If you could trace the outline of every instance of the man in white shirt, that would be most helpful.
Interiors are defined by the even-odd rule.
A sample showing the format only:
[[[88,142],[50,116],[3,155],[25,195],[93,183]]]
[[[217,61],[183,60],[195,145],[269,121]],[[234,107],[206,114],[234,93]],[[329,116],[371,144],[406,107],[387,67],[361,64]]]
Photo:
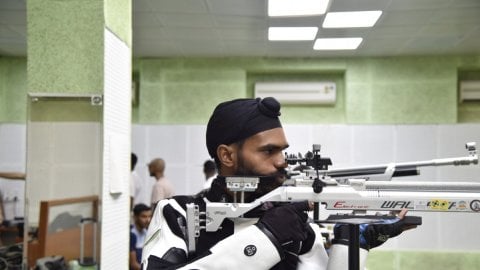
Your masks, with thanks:
[[[172,197],[174,195],[174,188],[170,181],[164,177],[165,166],[165,162],[162,158],[157,158],[152,160],[149,164],[149,169],[150,175],[156,179],[156,182],[153,187],[151,195],[151,202],[152,208],[155,208],[155,204],[159,201],[168,198]]]
[[[208,160],[204,162],[203,167],[203,171],[205,175],[206,180],[203,186],[203,190],[208,189],[210,188],[213,181],[216,177],[217,175],[217,171],[215,163],[213,160]]]
[[[155,183],[151,178],[145,178],[140,176],[135,170],[136,165],[138,160],[136,154],[132,153],[131,156],[131,174],[130,189],[131,203],[132,207],[138,204],[144,204],[150,207],[151,201],[152,188]]]

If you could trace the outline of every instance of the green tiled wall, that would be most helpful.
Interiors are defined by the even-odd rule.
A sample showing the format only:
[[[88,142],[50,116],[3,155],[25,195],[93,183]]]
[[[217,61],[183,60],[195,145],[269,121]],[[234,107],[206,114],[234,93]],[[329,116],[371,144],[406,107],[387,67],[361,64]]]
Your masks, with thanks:
[[[343,59],[275,59],[253,58],[199,59],[139,59],[140,85],[140,102],[136,119],[140,123],[192,123],[203,124],[207,121],[212,108],[220,101],[229,98],[251,97],[254,82],[268,75],[270,80],[280,80],[286,78],[316,77],[323,78],[337,74],[336,80],[339,88],[339,97],[336,106],[284,106],[283,121],[287,123],[333,123],[360,124],[414,124],[457,123],[458,119],[467,122],[480,122],[480,103],[457,106],[457,72],[461,69],[480,69],[480,56],[431,56],[429,57],[398,57]]]
[[[400,124],[407,123],[455,123],[457,119],[456,96],[457,91],[456,84],[457,68],[455,58],[451,57],[408,57],[404,58],[391,58],[369,59],[354,61],[349,61],[346,80],[349,100],[347,102],[348,114],[348,121],[352,123],[396,123]],[[363,100],[367,106],[361,106]],[[352,102],[357,106],[348,106]]]
[[[458,78],[480,79],[480,56],[470,56],[388,57],[381,58],[321,59],[218,58],[214,59],[200,58],[138,59],[134,60],[134,67],[139,75],[139,103],[133,110],[133,122],[138,123],[161,124],[205,124],[216,104],[224,100],[252,96],[254,82],[260,80],[282,80],[286,78],[298,80],[329,79],[337,81],[338,95],[337,103],[333,106],[297,106],[287,105],[283,107],[283,122],[288,123],[332,123],[355,124],[424,124],[470,122],[480,122],[480,102],[458,104]],[[0,58],[0,96],[2,105],[8,102],[9,110],[4,105],[0,110],[0,120],[4,122],[22,122],[25,118],[25,92],[26,74],[22,67],[26,61],[15,58]],[[85,62],[92,62],[93,67],[85,72],[78,71],[78,76],[70,69],[64,77],[60,67],[49,70],[50,66],[42,66],[39,58],[35,68],[46,68],[40,75],[50,76],[51,82],[47,83],[34,77],[28,87],[39,92],[60,92],[68,90],[77,93],[101,91],[102,83],[98,76],[89,76],[90,72],[104,72],[98,70],[93,62],[98,62],[98,68],[102,66],[101,61],[86,57]],[[87,63],[76,63],[72,69],[81,69]],[[14,77],[9,76],[6,72],[16,72]],[[7,82],[9,87],[5,88]]]
[[[127,44],[131,49],[132,45],[132,4],[134,0],[103,0],[105,7],[105,23],[106,27]]]
[[[67,1],[40,0],[27,2],[28,57],[28,92],[89,94],[90,93],[103,93],[103,83],[104,27],[104,2],[97,0]]]
[[[480,269],[480,253],[470,252],[438,252],[416,251],[376,251],[372,250],[369,254],[367,261],[367,270],[412,270],[416,269],[427,270],[476,270]]]
[[[228,68],[224,69],[214,66],[196,69],[187,67],[183,68],[164,68],[161,62],[154,60],[142,61],[142,66],[140,72],[140,98],[138,111],[139,115],[139,122],[146,123],[164,123],[168,124],[187,123],[205,123],[216,104],[222,101],[238,97],[245,97],[246,79],[245,70]]]
[[[25,58],[9,57],[8,58],[0,56],[0,122],[9,122],[14,123],[16,122],[25,123],[26,119],[27,101],[27,80],[26,62]]]

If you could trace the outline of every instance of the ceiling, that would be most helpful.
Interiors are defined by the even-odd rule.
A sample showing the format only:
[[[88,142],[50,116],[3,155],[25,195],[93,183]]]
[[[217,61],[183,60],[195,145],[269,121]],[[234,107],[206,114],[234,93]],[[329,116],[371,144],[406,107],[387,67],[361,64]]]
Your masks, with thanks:
[[[382,10],[383,13],[374,28],[328,29],[321,28],[324,16],[318,16],[287,18],[268,18],[267,13],[267,0],[132,0],[133,10],[133,57],[225,57],[236,56],[277,57],[346,57],[457,54],[480,53],[480,0],[332,0],[327,12],[350,11]],[[26,0],[0,0],[0,55],[26,56]],[[317,37],[360,37],[364,39],[357,50],[339,51],[316,51],[312,50],[314,41],[267,41],[268,26],[320,26]]]

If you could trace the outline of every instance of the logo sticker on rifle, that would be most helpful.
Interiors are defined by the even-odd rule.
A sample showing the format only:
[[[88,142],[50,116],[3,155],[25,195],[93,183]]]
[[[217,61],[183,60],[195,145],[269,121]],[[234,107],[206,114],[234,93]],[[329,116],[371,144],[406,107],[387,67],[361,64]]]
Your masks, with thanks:
[[[459,201],[458,203],[457,210],[467,210],[467,202],[463,201]]]
[[[382,209],[400,209],[405,208],[410,209],[414,209],[414,208],[411,201],[384,201],[381,206]]]
[[[431,209],[438,210],[442,210],[446,211],[455,206],[455,202],[451,202],[447,200],[435,199],[429,202],[427,206]]]
[[[471,200],[470,207],[473,210],[471,211],[479,212],[480,210],[480,200],[473,200],[472,202]]]
[[[333,208],[340,209],[367,209],[370,207],[367,205],[363,205],[363,202],[357,202],[355,201],[351,202],[341,201],[337,201],[333,206]]]

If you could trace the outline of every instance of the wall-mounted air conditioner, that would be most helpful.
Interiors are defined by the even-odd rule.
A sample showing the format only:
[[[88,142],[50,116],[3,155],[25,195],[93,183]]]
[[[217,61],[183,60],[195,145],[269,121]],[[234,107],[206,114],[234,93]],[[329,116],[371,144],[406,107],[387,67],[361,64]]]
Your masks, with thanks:
[[[255,97],[274,97],[282,104],[334,104],[336,100],[336,84],[333,82],[257,82],[254,87]]]
[[[480,101],[480,80],[466,80],[460,82],[460,102],[469,101]]]

